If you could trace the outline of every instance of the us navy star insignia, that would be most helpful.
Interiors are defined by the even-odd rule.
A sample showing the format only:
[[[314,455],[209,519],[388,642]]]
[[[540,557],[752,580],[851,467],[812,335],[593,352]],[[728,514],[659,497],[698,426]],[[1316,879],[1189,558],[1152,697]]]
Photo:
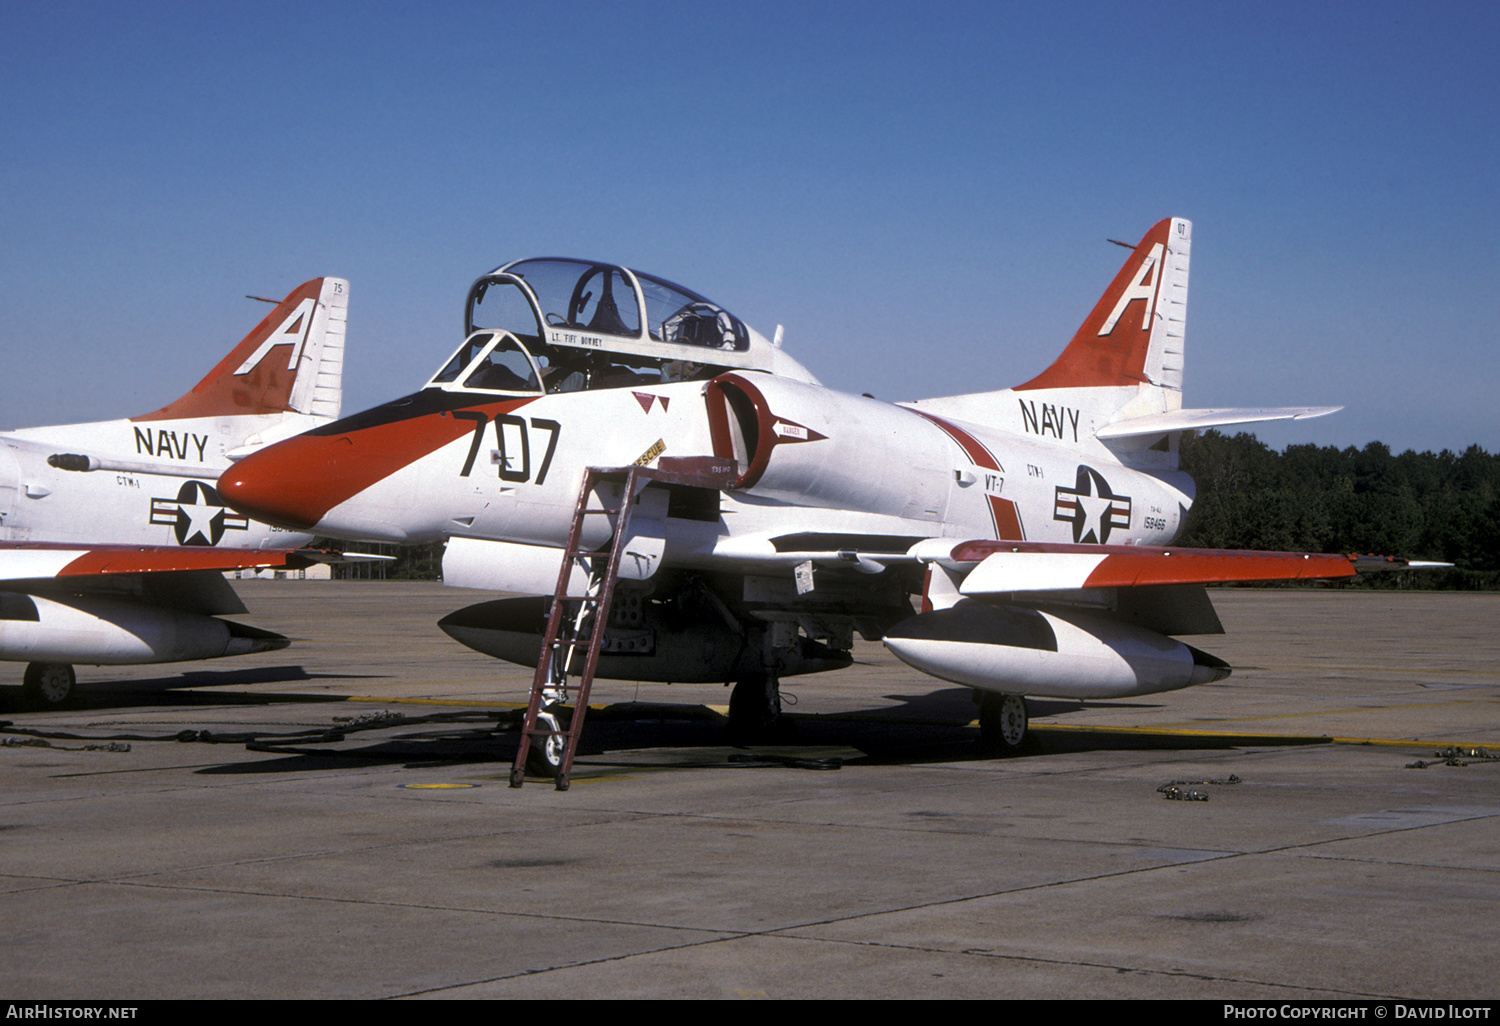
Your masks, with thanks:
[[[153,498],[149,523],[173,527],[177,543],[184,546],[213,546],[218,544],[226,530],[248,530],[249,518],[228,509],[215,489],[206,483],[194,480],[183,484],[175,499]]]
[[[1114,494],[1105,478],[1091,467],[1079,465],[1074,489],[1058,486],[1055,491],[1054,520],[1071,523],[1074,542],[1082,544],[1106,544],[1113,529],[1129,529],[1131,516],[1131,497]]]

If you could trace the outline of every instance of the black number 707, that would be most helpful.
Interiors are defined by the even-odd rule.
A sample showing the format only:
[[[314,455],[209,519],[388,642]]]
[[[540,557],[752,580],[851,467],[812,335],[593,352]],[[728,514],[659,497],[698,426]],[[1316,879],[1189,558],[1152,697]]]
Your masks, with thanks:
[[[512,414],[501,414],[493,418],[496,444],[495,461],[499,469],[499,478],[506,481],[525,482],[531,480],[531,450],[530,433],[534,430],[547,431],[549,436],[534,482],[539,485],[544,482],[554,455],[560,433],[560,424],[554,420],[539,418],[526,419]],[[467,456],[460,472],[462,478],[470,475],[482,442],[485,428],[492,420],[486,413],[473,410],[458,410],[451,414],[458,419],[469,419],[475,421],[476,425]]]

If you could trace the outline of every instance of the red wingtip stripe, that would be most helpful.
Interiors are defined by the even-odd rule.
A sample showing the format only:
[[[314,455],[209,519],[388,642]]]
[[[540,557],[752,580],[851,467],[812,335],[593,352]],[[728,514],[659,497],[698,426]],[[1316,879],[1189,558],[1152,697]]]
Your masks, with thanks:
[[[1355,576],[1356,570],[1347,557],[1340,555],[1239,552],[1174,552],[1167,550],[1162,554],[1109,555],[1089,576],[1083,587],[1128,587],[1155,585],[1325,579]]]
[[[96,548],[80,555],[58,571],[57,576],[66,577],[153,572],[204,570],[223,571],[258,568],[283,568],[287,566],[287,551],[238,550],[226,549],[125,548]]]
[[[1198,584],[1343,578],[1356,575],[1354,558],[1340,554],[1312,554],[1268,551],[1192,549],[1161,547],[974,540],[955,544],[951,557],[958,562],[977,563],[997,553],[1092,557],[1099,560],[1083,581],[1071,586],[1093,588],[1177,584]]]

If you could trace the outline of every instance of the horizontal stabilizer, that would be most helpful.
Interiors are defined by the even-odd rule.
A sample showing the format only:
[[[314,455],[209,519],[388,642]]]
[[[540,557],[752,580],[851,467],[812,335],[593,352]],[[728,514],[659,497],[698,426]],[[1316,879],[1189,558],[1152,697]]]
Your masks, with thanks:
[[[1299,420],[1327,415],[1340,410],[1342,406],[1324,407],[1185,409],[1127,419],[1110,424],[1097,430],[1096,436],[1102,440],[1158,435],[1178,431],[1204,429],[1223,426],[1285,420]]]

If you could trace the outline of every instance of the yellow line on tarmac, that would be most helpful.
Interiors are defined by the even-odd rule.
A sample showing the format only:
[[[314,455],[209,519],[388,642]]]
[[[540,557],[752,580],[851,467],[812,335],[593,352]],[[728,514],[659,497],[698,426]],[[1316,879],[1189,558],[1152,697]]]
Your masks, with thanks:
[[[503,702],[490,702],[470,700],[365,696],[347,696],[344,701],[399,705],[405,704],[422,705],[461,706],[472,707],[510,709],[525,708],[525,703]]]
[[[1285,741],[1289,739],[1304,739],[1309,743],[1323,743],[1353,745],[1402,747],[1429,746],[1468,748],[1495,747],[1490,745],[1431,739],[1368,738],[1319,735],[1301,735],[1294,733],[1258,734],[1249,732],[1179,728],[1078,725],[1032,722],[1029,729],[1041,731],[1092,733],[1118,733],[1125,734],[1225,738],[1253,743],[1257,741]]]
[[[1249,722],[1347,714],[1365,714],[1406,710],[1493,703],[1495,699],[1490,696],[1482,699],[1416,703],[1412,702],[1387,705],[1365,706],[1341,709],[1314,709],[1303,712],[1291,712],[1253,716],[1229,717],[1220,722]]]

